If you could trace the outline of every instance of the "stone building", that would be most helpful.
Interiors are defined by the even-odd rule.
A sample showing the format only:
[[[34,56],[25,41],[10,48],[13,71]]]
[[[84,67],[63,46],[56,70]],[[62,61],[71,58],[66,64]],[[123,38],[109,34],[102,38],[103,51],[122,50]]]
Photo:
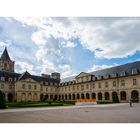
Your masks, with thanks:
[[[60,100],[64,100],[87,99],[95,99],[98,101],[113,101],[117,99],[121,102],[128,102],[132,98],[134,102],[140,102],[140,95],[139,97],[140,90],[140,61],[135,62],[122,65],[93,72],[89,73],[81,72],[79,75],[63,79],[60,79],[60,74],[55,72],[50,75],[44,74],[41,76],[32,75],[27,71],[21,74],[14,72],[14,61],[11,60],[9,56],[6,47],[0,59],[0,88],[4,93],[7,101],[31,101]]]

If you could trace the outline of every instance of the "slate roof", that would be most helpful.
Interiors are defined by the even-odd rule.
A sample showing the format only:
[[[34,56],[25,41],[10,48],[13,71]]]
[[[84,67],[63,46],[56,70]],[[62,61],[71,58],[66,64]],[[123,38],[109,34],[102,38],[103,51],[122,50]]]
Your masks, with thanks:
[[[21,75],[18,73],[12,72],[1,70],[0,71],[0,77],[4,77],[8,79],[9,78],[17,78]]]
[[[7,51],[7,49],[6,47],[2,55],[1,56],[1,60],[6,60],[11,61],[11,60]]]
[[[135,69],[137,69],[140,73],[140,61],[136,61],[136,62],[124,64],[124,65],[117,66],[105,69],[100,70],[92,72],[89,73],[96,76],[96,77],[108,75],[118,74],[118,76],[120,76],[122,72],[126,72],[127,75],[131,75],[132,74],[132,70]]]
[[[53,83],[57,83],[57,85],[60,81],[61,80],[51,78],[45,77],[40,76],[32,75],[28,72],[27,71],[21,74],[13,72],[6,71],[2,70],[0,70],[0,77],[5,77],[7,81],[9,77],[10,78],[17,78],[17,80],[23,80],[29,78],[31,78],[35,80],[35,81],[42,82],[48,82],[48,85],[51,81]]]
[[[96,71],[88,73],[92,75],[93,75],[98,78],[100,77],[98,76],[103,76],[110,75],[112,76],[114,74],[118,74],[119,77],[123,71],[126,72],[126,75],[130,75],[132,74],[132,70],[135,69],[137,69],[140,74],[140,61],[136,61],[136,62],[124,64],[122,65],[109,68]],[[76,79],[74,78],[77,76],[71,76],[73,77],[69,77],[62,79],[61,78],[61,83],[64,82],[72,81]]]

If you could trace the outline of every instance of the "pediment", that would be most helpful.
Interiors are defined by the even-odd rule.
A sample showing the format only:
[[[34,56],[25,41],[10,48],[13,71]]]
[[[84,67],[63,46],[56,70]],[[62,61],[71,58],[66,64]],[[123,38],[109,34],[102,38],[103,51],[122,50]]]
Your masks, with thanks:
[[[76,78],[84,77],[87,76],[91,75],[91,74],[83,72],[80,73],[80,74],[75,77]]]

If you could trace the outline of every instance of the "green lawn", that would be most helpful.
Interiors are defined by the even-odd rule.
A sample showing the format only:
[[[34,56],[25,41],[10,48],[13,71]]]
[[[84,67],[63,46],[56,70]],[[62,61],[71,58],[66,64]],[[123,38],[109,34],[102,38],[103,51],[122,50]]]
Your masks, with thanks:
[[[53,106],[69,106],[74,105],[74,102],[59,101],[49,101],[51,102],[47,101],[49,102],[8,102],[6,103],[9,109],[10,108],[20,108],[35,107],[45,107],[50,106],[48,107]]]

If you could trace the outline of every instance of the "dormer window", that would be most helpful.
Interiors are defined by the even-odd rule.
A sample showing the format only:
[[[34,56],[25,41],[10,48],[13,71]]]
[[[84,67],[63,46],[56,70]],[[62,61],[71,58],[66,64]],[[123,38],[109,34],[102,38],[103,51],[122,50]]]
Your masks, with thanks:
[[[8,81],[11,82],[12,82],[12,78],[9,78]]]
[[[114,78],[118,76],[118,74],[116,73],[114,73],[110,76]]]
[[[135,75],[133,74],[138,74],[138,70],[136,69],[132,69],[132,74]]]
[[[110,78],[110,76],[111,75],[107,74],[103,77],[106,79]]]
[[[126,72],[124,71],[123,70],[120,74],[120,76],[126,76]]]
[[[103,76],[99,75],[98,78],[99,80],[103,79]]]
[[[3,77],[1,77],[1,81],[5,81],[5,78]]]
[[[95,75],[94,77],[93,75],[92,80],[95,81],[96,79]]]

